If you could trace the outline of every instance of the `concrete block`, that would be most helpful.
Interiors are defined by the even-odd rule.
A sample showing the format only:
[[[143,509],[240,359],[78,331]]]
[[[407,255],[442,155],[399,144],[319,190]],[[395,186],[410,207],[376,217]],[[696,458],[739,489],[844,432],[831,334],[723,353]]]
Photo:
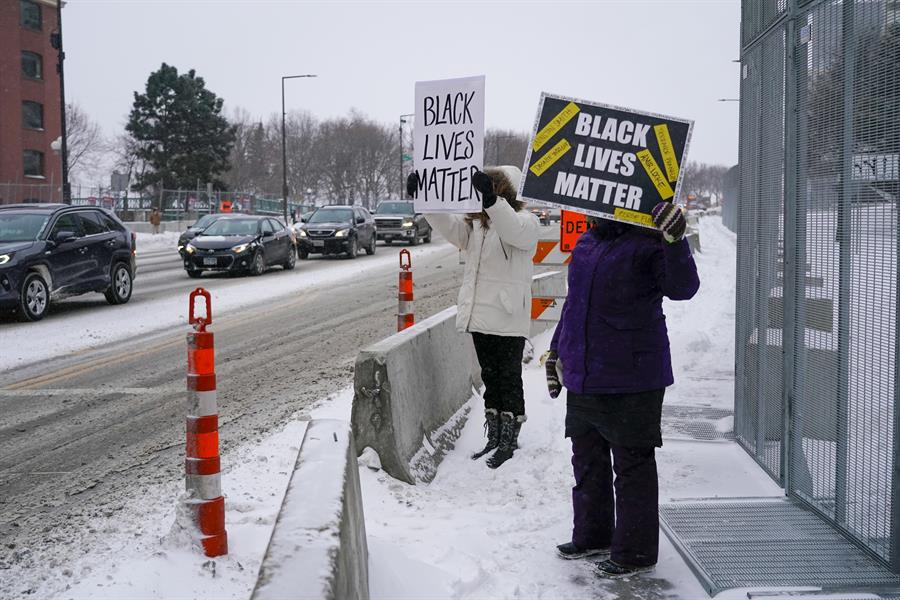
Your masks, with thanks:
[[[330,420],[312,420],[306,430],[293,473],[266,552],[251,600],[365,600],[369,598],[368,575],[368,556],[362,500],[358,473],[357,454],[349,422]]]
[[[356,360],[354,382],[354,395],[351,420],[356,447],[361,451],[369,446],[378,453],[384,470],[392,476],[408,483],[431,481],[442,458],[458,437],[467,417],[464,406],[481,384],[480,371],[470,335],[456,331],[456,307],[452,307],[407,329],[361,350]]]

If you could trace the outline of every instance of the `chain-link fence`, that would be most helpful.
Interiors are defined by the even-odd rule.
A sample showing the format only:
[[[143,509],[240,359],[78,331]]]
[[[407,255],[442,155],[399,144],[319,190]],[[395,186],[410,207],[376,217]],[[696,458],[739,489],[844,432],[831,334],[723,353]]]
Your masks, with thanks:
[[[898,398],[898,259],[900,163],[900,0],[743,0],[737,321],[736,330],[736,437],[775,480],[851,538],[900,573],[900,477],[896,475],[900,422],[895,406]]]

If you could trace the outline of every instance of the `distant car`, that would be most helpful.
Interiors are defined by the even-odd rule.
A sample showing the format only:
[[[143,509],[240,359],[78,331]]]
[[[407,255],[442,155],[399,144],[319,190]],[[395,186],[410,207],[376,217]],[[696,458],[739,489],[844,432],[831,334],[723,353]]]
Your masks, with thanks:
[[[377,231],[377,239],[384,241],[387,245],[391,245],[393,241],[405,241],[412,245],[418,245],[420,240],[430,244],[432,237],[432,228],[423,215],[415,212],[413,202],[403,201],[386,201],[379,204],[374,214]]]
[[[372,255],[376,250],[376,226],[371,214],[364,208],[356,206],[332,205],[318,208],[297,231],[298,241],[297,255],[302,259],[307,259],[310,254],[344,254],[350,258],[356,258],[360,248],[364,248],[367,254]]]
[[[550,225],[550,211],[549,207],[544,206],[540,205],[527,205],[526,210],[527,210],[539,218],[541,225]]]
[[[183,253],[184,249],[188,242],[204,231],[209,226],[222,216],[221,214],[216,213],[204,215],[192,225],[180,236],[177,245],[179,253]]]
[[[103,293],[110,304],[124,304],[130,300],[135,272],[136,237],[111,213],[96,207],[76,207],[60,204],[19,204],[0,206],[0,307],[16,309],[20,318],[27,321],[38,321],[44,317],[51,301],[70,296],[93,292]]]
[[[184,267],[188,275],[193,278],[201,277],[203,272],[249,273],[253,275],[261,275],[270,265],[279,265],[288,270],[293,269],[296,261],[295,246],[291,232],[277,218],[242,214],[238,215],[220,215],[218,219],[186,245],[183,253]]]

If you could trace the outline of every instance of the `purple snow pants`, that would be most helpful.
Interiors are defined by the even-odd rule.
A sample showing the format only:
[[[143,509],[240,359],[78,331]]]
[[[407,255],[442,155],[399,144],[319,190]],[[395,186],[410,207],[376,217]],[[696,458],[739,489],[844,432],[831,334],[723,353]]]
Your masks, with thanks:
[[[610,445],[600,432],[593,428],[571,437],[573,453],[572,461],[576,484],[572,491],[574,515],[573,543],[580,548],[610,548],[612,561],[627,566],[648,566],[656,564],[658,556],[659,532],[658,507],[658,483],[654,447],[628,448]]]

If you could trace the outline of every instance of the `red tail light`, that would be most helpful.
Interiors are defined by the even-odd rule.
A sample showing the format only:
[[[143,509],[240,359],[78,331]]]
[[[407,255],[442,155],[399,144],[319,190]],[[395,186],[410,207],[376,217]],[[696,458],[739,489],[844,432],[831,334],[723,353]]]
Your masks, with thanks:
[[[132,255],[136,255],[136,233],[132,231],[131,233]]]

